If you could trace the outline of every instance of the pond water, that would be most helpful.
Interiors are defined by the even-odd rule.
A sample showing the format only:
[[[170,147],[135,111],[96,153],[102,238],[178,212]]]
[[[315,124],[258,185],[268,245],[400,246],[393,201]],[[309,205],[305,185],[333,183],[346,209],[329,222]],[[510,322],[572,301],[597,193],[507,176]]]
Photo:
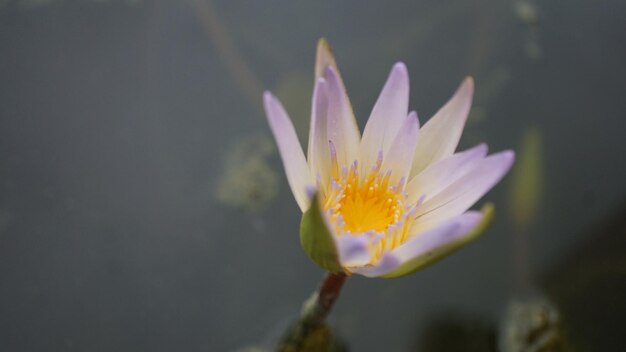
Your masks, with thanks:
[[[504,330],[506,310],[515,299],[547,299],[558,313],[563,337],[571,351],[626,351],[626,341],[619,329],[625,308],[626,251],[624,225],[626,201],[626,100],[623,96],[626,79],[624,38],[626,2],[454,0],[432,2],[177,1],[122,1],[0,0],[0,351],[236,351],[253,346],[269,347],[276,342],[324,274],[301,250],[298,235],[300,213],[287,184],[261,106],[262,90],[270,89],[285,103],[302,141],[306,143],[316,41],[325,36],[332,44],[361,129],[393,63],[406,62],[411,78],[410,108],[418,111],[422,124],[448,99],[465,76],[475,77],[476,91],[473,109],[460,146],[462,150],[483,141],[494,151],[514,148],[519,160],[509,176],[482,199],[496,203],[496,221],[490,230],[474,243],[422,272],[395,280],[350,277],[330,318],[331,327],[355,351],[447,351],[440,341],[484,341],[491,347]],[[487,350],[467,342],[455,351]]]

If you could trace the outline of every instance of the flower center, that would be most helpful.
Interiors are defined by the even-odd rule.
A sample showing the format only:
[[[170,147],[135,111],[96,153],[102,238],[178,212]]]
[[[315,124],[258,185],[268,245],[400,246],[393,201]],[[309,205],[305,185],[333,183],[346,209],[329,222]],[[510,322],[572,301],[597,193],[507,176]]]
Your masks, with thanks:
[[[343,231],[353,233],[363,233],[368,231],[385,232],[390,225],[398,221],[404,211],[402,205],[403,197],[394,187],[389,186],[390,173],[383,175],[376,172],[370,172],[362,182],[353,170],[357,167],[351,169],[346,178],[339,181],[339,190],[342,195],[334,207],[336,215],[343,220]]]
[[[331,144],[331,158],[333,164],[331,186],[327,194],[323,209],[328,213],[335,229],[335,233],[340,236],[345,235],[366,236],[370,239],[372,256],[372,263],[376,262],[384,252],[392,249],[403,243],[407,238],[408,231],[414,219],[416,204],[406,204],[406,196],[403,192],[404,180],[400,180],[397,184],[390,184],[391,171],[381,172],[382,153],[380,153],[376,165],[362,178],[358,172],[358,165],[356,161],[348,168],[344,166],[340,173]]]

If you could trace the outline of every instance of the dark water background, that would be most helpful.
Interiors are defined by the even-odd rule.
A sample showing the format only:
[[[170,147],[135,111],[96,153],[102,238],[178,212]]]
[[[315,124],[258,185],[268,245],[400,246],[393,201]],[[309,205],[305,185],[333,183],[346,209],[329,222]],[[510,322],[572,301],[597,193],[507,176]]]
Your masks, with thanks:
[[[534,279],[594,240],[594,226],[621,205],[626,196],[625,1],[538,1],[520,4],[512,1],[258,1],[0,1],[0,351],[234,351],[248,345],[270,345],[294,317],[323,274],[300,249],[298,235],[299,211],[289,190],[276,154],[258,156],[261,164],[236,172],[255,152],[254,141],[270,135],[261,108],[261,89],[272,89],[284,101],[302,137],[306,135],[316,40],[325,35],[333,46],[362,128],[393,62],[407,63],[411,77],[411,107],[419,112],[422,123],[442,105],[466,74],[476,77],[475,107],[461,144],[464,148],[485,140],[493,151],[519,147],[527,130],[535,128],[541,137],[538,199],[531,205],[532,215],[522,228],[513,224],[512,177],[507,178],[484,198],[497,203],[497,219],[491,230],[477,242],[423,272],[398,280],[349,279],[330,321],[355,351],[414,351],[433,317],[468,316],[496,325],[521,281],[513,259],[520,242],[529,248],[523,259]],[[619,322],[589,321],[582,324],[593,330],[603,326],[619,326]],[[252,139],[253,147],[234,156],[232,150]],[[249,175],[236,182],[224,184],[224,175]],[[626,346],[618,337],[611,344],[617,352]],[[622,271],[608,280],[625,281],[626,269]]]

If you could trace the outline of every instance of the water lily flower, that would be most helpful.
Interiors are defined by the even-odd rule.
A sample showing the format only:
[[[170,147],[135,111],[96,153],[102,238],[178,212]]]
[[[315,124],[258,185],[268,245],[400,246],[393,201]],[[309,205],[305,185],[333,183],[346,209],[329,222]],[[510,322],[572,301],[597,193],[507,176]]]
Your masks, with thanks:
[[[308,150],[305,157],[293,126],[281,103],[269,92],[264,92],[264,105],[269,124],[277,143],[290,187],[303,214],[300,231],[301,244],[311,259],[330,272],[389,278],[402,276],[420,269],[449,254],[481,234],[491,218],[493,208],[487,207],[481,211],[467,210],[507,173],[514,161],[514,152],[505,151],[487,156],[487,145],[480,144],[468,150],[455,153],[471,106],[474,84],[471,78],[465,79],[451,99],[420,129],[417,113],[408,111],[409,80],[406,66],[402,63],[394,64],[361,136],[337,65],[327,42],[323,39],[318,43]]]

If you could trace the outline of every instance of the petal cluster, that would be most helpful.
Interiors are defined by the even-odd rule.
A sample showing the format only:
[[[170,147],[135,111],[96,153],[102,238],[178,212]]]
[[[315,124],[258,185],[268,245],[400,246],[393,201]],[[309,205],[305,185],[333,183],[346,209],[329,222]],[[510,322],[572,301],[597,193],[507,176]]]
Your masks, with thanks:
[[[301,244],[312,259],[327,270],[359,274],[371,277],[398,277],[422,268],[452,252],[480,234],[492,216],[491,207],[481,212],[467,210],[507,173],[514,161],[514,153],[508,150],[487,156],[487,146],[483,144],[455,154],[471,105],[474,86],[471,78],[465,79],[451,99],[420,129],[417,113],[409,110],[409,79],[406,67],[402,62],[394,65],[361,135],[342,79],[328,44],[323,38],[318,44],[308,150],[305,156],[288,115],[279,101],[269,92],[264,93],[264,104],[270,127],[277,142],[289,185],[299,206],[304,214],[301,229]]]

